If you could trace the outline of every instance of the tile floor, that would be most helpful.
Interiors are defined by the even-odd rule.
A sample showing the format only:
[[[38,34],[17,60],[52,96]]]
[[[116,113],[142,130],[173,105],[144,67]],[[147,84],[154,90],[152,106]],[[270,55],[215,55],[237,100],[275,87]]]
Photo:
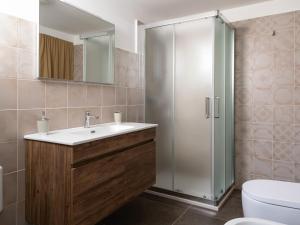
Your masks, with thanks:
[[[231,196],[219,212],[215,213],[215,212],[186,204],[148,194],[143,194],[132,201],[98,224],[99,225],[222,225],[230,219],[243,216],[242,209],[240,192],[235,190]]]

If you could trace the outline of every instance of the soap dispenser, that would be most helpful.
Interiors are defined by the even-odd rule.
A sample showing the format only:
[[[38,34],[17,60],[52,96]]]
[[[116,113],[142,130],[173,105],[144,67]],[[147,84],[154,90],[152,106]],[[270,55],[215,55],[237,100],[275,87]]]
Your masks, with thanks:
[[[49,119],[47,117],[46,119],[45,112],[46,111],[42,111],[42,117],[41,119],[37,121],[37,127],[38,133],[45,134],[49,133],[48,132],[48,127],[49,127],[48,123]]]

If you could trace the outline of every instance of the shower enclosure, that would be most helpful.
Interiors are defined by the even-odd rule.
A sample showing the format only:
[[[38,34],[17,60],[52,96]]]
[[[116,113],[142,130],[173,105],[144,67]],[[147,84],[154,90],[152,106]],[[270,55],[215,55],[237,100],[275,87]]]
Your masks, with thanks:
[[[146,103],[145,110],[146,122],[159,124],[157,132],[157,171],[156,190],[186,197],[195,197],[199,200],[206,199],[208,203],[216,204],[234,183],[234,132],[233,69],[234,31],[217,13],[208,17],[185,20],[170,21],[143,27],[144,35],[142,47],[146,94]]]

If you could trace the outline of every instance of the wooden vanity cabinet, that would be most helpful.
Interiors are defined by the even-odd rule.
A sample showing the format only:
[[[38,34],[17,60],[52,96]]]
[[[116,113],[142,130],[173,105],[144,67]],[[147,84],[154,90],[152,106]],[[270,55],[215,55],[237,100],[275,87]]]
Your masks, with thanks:
[[[102,219],[151,186],[155,183],[155,128],[152,128],[144,130],[112,137],[74,146],[63,145],[30,140],[26,140],[26,219],[29,224],[36,225],[94,225]]]

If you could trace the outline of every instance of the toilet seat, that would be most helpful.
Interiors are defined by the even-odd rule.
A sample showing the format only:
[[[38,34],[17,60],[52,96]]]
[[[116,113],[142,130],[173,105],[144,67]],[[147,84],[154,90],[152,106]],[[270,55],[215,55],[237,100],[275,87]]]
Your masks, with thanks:
[[[252,180],[244,183],[242,187],[243,192],[245,192],[248,196],[257,201],[262,202],[268,204],[276,205],[289,208],[300,209],[300,183],[295,183],[287,182],[272,180]]]

